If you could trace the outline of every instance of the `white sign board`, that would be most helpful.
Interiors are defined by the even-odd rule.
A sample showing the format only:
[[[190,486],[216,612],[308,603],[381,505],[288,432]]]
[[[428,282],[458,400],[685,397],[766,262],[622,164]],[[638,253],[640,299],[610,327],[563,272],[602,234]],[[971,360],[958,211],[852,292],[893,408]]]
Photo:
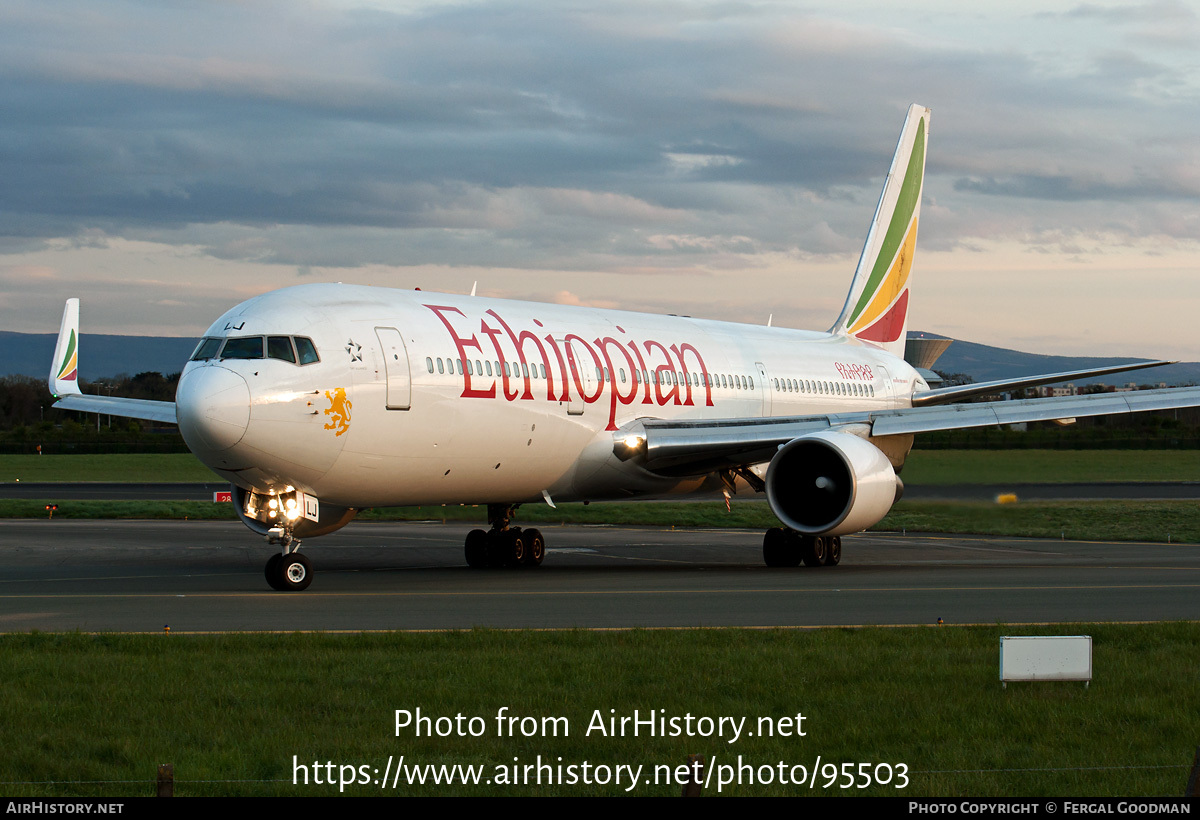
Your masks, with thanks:
[[[1092,640],[1090,636],[1017,636],[1000,638],[1000,679],[1006,687],[1007,681],[1032,681],[1045,680],[1090,682],[1092,675]]]

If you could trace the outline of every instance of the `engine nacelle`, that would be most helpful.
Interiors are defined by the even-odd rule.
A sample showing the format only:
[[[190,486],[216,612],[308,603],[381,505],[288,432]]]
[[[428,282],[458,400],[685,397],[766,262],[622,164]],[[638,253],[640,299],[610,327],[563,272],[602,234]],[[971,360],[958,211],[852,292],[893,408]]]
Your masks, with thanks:
[[[766,493],[773,512],[787,526],[806,535],[840,535],[861,531],[880,521],[899,497],[902,485],[887,457],[867,440],[845,432],[825,431],[796,438],[780,448],[770,463],[766,478]]]

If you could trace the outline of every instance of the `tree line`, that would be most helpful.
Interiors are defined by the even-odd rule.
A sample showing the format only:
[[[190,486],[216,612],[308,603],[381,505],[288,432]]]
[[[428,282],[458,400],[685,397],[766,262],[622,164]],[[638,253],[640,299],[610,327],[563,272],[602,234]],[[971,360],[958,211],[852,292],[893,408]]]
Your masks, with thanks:
[[[120,417],[60,410],[53,407],[55,400],[50,393],[46,380],[27,376],[0,376],[0,451],[11,453],[42,453],[147,451],[154,452],[186,452],[186,447],[174,426]],[[166,375],[150,370],[132,376],[126,374],[95,381],[79,381],[80,391],[87,394],[110,395],[161,401],[173,401],[180,373]]]

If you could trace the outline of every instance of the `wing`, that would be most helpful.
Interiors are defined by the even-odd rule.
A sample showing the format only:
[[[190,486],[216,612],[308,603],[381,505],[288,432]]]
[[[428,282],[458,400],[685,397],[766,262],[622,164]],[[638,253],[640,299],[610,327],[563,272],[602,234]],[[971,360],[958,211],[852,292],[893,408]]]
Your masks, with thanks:
[[[755,419],[700,420],[694,421],[642,420],[624,428],[615,435],[614,453],[624,461],[639,457],[641,465],[654,472],[673,475],[696,475],[723,469],[770,461],[780,447],[803,436],[840,428],[877,437],[997,425],[1200,406],[1200,386],[1091,395],[951,405],[931,405],[881,411]]]
[[[78,386],[79,326],[79,300],[71,297],[66,302],[49,379],[49,390],[57,400],[54,407],[63,409],[171,423],[177,423],[175,403],[106,396],[82,394]]]

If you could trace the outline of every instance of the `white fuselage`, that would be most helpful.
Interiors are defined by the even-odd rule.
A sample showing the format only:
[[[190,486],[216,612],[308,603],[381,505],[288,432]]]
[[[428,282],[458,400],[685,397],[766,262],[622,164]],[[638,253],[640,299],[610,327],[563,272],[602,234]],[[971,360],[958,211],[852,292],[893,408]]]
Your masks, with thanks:
[[[289,336],[312,339],[321,360],[304,365],[272,358],[191,360],[184,369],[176,399],[181,431],[198,458],[237,485],[263,492],[297,489],[331,504],[354,507],[457,503],[494,503],[622,498],[706,489],[705,479],[665,478],[613,457],[613,440],[627,424],[645,418],[750,418],[906,407],[924,382],[906,362],[847,336],[620,311],[337,284],[302,285],[268,293],[234,307],[211,326],[205,338]]]

